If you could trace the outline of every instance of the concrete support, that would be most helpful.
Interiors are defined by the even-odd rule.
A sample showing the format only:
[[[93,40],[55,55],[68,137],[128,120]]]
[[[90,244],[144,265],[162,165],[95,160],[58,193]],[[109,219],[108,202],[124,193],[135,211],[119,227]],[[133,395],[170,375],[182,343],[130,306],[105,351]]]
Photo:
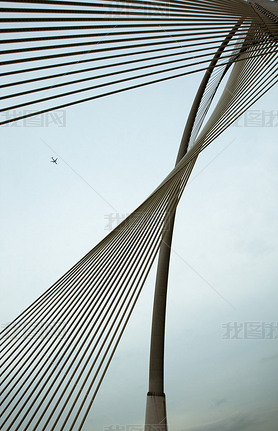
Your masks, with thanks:
[[[147,395],[146,416],[145,423],[145,431],[167,431],[167,424],[166,405],[165,394],[156,395],[149,392]],[[159,429],[157,428],[159,424]]]

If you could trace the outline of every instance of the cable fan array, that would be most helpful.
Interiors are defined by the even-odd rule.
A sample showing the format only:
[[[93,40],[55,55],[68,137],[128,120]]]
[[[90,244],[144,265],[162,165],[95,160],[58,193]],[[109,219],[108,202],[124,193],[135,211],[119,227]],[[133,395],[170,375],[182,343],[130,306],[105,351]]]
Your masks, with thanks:
[[[83,102],[198,72],[206,70],[218,46],[236,24],[240,22],[237,33],[245,42],[246,48],[253,46],[255,36],[261,28],[262,42],[269,34],[275,41],[277,37],[277,25],[271,16],[251,3],[247,3],[241,0],[153,1],[125,1],[105,0],[100,2],[52,0],[8,0],[0,2],[1,18],[1,50],[0,75],[1,79],[0,116],[0,125],[56,109],[60,109]],[[232,51],[241,46],[241,41],[235,38],[230,44],[223,59],[227,64],[230,60]],[[251,55],[261,55],[257,44]]]
[[[1,352],[2,358],[2,426],[4,431],[51,430],[81,430],[131,315],[167,229],[167,225],[176,209],[199,153],[205,148],[278,81],[278,62],[276,30],[278,25],[273,17],[246,2],[231,1],[217,1],[171,2],[171,14],[182,13],[176,11],[191,4],[194,14],[206,4],[207,12],[202,19],[220,15],[224,12],[234,22],[228,33],[224,33],[216,51],[207,66],[210,75],[191,133],[189,151],[153,193],[123,222],[106,237],[3,331]],[[205,123],[205,119],[221,83],[229,72],[229,77],[215,108]],[[128,2],[131,12],[141,19],[142,8],[159,2]],[[47,3],[72,7],[77,5],[88,8],[89,3],[69,2],[42,2],[35,2],[42,5]],[[242,3],[242,17],[232,9]],[[242,32],[242,23],[251,19],[246,32]],[[225,38],[227,42],[222,49],[218,48]],[[160,2],[158,8],[162,8],[166,3]]]

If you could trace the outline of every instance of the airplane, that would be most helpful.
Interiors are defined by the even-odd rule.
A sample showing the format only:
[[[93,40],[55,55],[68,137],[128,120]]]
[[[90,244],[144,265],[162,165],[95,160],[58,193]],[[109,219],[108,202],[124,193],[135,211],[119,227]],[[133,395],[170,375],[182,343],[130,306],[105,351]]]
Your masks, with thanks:
[[[56,164],[57,164],[57,157],[55,160],[52,156],[52,160],[49,161],[52,162]]]

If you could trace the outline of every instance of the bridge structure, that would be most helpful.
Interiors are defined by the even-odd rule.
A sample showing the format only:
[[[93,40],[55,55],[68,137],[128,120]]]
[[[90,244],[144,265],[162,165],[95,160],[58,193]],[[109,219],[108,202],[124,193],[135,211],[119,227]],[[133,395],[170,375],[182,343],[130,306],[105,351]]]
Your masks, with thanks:
[[[203,77],[187,120],[174,168],[146,200],[129,216],[23,312],[3,331],[1,351],[2,361],[2,430],[82,430],[105,375],[130,318],[156,256],[159,254],[154,300],[150,355],[149,382],[146,409],[146,430],[168,429],[164,385],[164,349],[167,290],[172,238],[176,209],[199,154],[251,106],[278,82],[278,3],[267,0],[135,0],[129,1],[7,0],[1,4],[2,61],[1,65],[1,112],[7,115],[4,124],[56,109],[66,107],[156,83],[203,71]],[[48,327],[42,340],[37,333],[37,328]],[[219,95],[219,89],[224,82],[224,88]],[[11,111],[16,113],[11,117],[7,114]]]

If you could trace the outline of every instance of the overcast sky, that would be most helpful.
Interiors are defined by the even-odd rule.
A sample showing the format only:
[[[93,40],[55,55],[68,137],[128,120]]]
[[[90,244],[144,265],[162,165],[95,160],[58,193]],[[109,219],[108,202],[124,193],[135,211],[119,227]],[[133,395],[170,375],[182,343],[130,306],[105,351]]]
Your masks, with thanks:
[[[278,384],[277,364],[278,356],[278,327],[270,332],[272,322],[277,325],[278,235],[277,213],[278,161],[278,89],[276,85],[235,126],[230,128],[201,154],[179,206],[175,228],[169,287],[165,365],[167,406],[169,429],[173,431],[276,431],[278,422],[277,406]],[[173,167],[184,125],[201,76],[196,75],[73,107],[57,114],[48,125],[30,122],[1,128],[1,326],[11,321],[116,226],[116,220],[132,212],[152,191]],[[112,424],[143,424],[147,390],[150,330],[155,270],[155,265],[106,376],[83,431],[100,430]],[[57,159],[57,165],[50,162],[52,156]],[[240,330],[235,339],[235,324]]]

